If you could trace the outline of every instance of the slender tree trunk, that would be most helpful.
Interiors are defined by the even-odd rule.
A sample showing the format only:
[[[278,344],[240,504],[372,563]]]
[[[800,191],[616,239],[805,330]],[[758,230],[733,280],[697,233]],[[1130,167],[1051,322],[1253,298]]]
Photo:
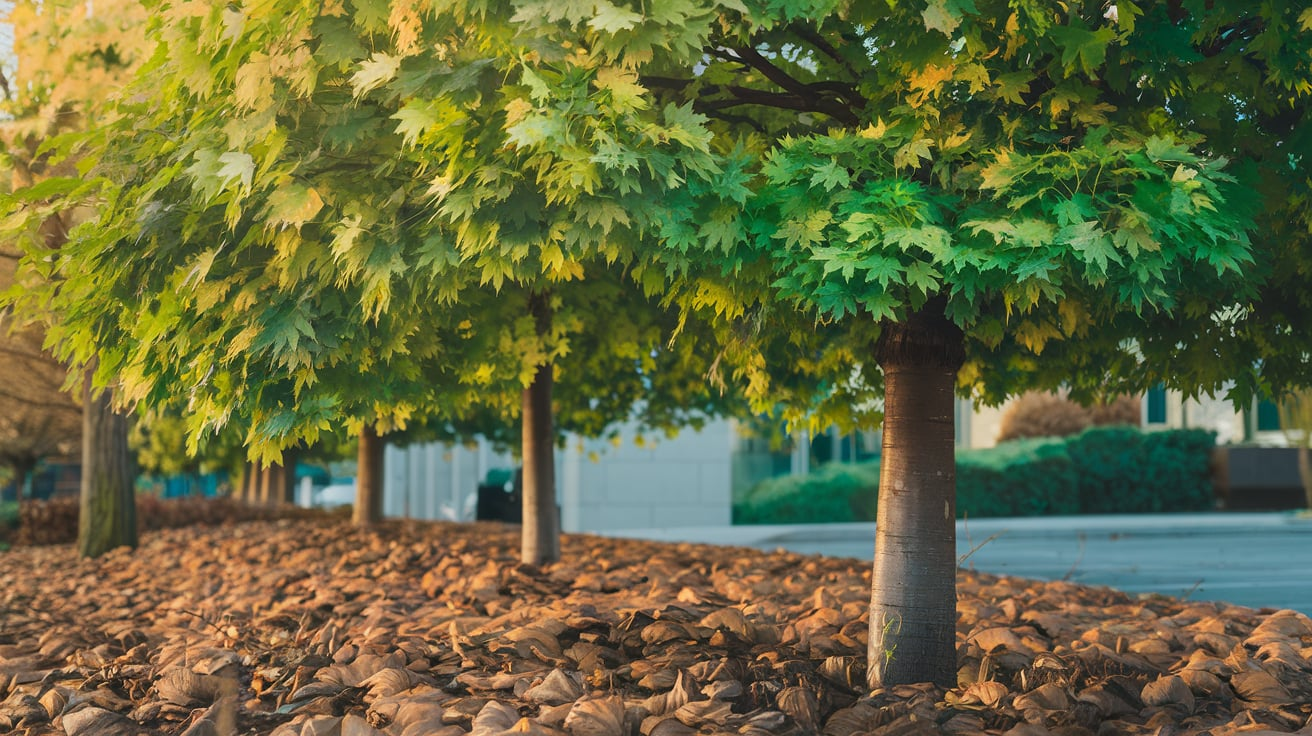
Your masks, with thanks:
[[[384,454],[384,443],[373,426],[366,424],[362,429],[358,438],[357,489],[353,520],[357,525],[365,526],[380,522],[383,517],[383,490],[382,486]]]
[[[1312,510],[1312,449],[1307,446],[1301,446],[1298,451],[1298,464],[1299,472],[1305,496],[1305,502],[1306,508]]]
[[[522,454],[523,458],[521,558],[524,563],[537,565],[560,560],[559,519],[556,502],[552,397],[554,376],[552,361],[537,367],[532,383],[522,392]],[[528,308],[536,322],[538,336],[548,335],[553,319],[548,294],[536,294],[529,299]]]
[[[274,479],[276,475],[274,464],[267,464],[260,467],[260,478],[258,486],[257,501],[259,505],[267,506],[272,504]]]
[[[291,447],[283,451],[283,460],[275,488],[274,503],[288,505],[294,505],[296,501],[296,489],[295,478],[296,468],[301,452],[300,447]]]
[[[903,323],[886,326],[876,349],[885,382],[885,408],[868,651],[868,680],[871,688],[930,681],[947,686],[956,684],[956,579],[954,391],[957,373],[963,360],[962,333],[942,315],[942,300],[935,300]]]
[[[83,436],[78,541],[79,555],[92,558],[120,546],[136,547],[138,540],[132,462],[128,444],[128,418],[112,410],[108,390],[92,397],[88,373],[83,396]]]
[[[259,480],[260,474],[258,465],[249,461],[243,463],[239,483],[234,486],[234,497],[244,503],[249,504],[254,501],[255,493]]]

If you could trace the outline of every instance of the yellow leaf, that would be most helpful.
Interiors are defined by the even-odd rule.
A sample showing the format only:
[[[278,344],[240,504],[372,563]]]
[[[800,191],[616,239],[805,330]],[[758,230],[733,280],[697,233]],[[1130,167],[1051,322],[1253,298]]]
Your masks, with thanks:
[[[1026,320],[1017,326],[1014,333],[1018,341],[1036,355],[1040,355],[1048,341],[1062,338],[1062,332],[1054,325],[1050,323],[1042,323]]]
[[[864,138],[877,140],[883,137],[886,133],[888,128],[881,118],[877,118],[876,123],[871,125],[860,131],[859,135]]]
[[[1062,323],[1062,331],[1067,337],[1075,336],[1077,332],[1082,333],[1089,322],[1089,313],[1081,302],[1071,299],[1065,299],[1058,304],[1059,315]]]
[[[610,92],[616,107],[623,110],[639,110],[648,108],[648,101],[644,96],[647,90],[638,83],[638,76],[634,71],[611,67],[604,67],[597,70],[594,83],[598,89]]]
[[[1299,17],[1299,22],[1303,31],[1312,31],[1312,6],[1302,11]]]
[[[274,91],[271,71],[270,56],[257,51],[237,72],[235,80],[234,99],[239,108],[248,110],[253,109],[268,101]]]
[[[909,105],[918,106],[930,97],[937,96],[941,91],[943,85],[952,80],[955,70],[955,65],[939,66],[930,64],[908,76],[908,81],[909,86],[916,94],[909,96]]]

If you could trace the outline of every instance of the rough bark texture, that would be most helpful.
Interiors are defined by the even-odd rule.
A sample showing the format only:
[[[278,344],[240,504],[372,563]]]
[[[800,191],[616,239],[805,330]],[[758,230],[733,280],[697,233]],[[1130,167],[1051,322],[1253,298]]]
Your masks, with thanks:
[[[876,349],[885,382],[885,409],[868,652],[868,680],[871,688],[930,681],[943,685],[955,685],[956,576],[954,394],[956,375],[963,359],[962,333],[942,316],[941,305],[932,305],[902,323],[886,326]]]
[[[384,444],[373,426],[366,425],[361,431],[358,441],[357,493],[353,515],[353,519],[356,524],[364,526],[376,523],[382,520],[383,502],[382,481]]]
[[[138,542],[132,461],[128,444],[128,418],[112,410],[108,391],[92,397],[88,387],[83,396],[83,443],[78,534],[78,552],[85,557],[94,557],[120,546],[136,547]]]
[[[1305,502],[1306,508],[1312,510],[1312,448],[1304,446],[1299,448],[1298,457],[1298,465],[1300,477],[1305,495]]]
[[[556,503],[554,456],[554,431],[552,409],[553,365],[549,362],[538,367],[532,383],[522,394],[522,449],[524,468],[523,477],[521,558],[525,564],[541,564],[560,560],[559,519]],[[536,297],[530,303],[540,335],[550,330],[551,316],[545,297]]]

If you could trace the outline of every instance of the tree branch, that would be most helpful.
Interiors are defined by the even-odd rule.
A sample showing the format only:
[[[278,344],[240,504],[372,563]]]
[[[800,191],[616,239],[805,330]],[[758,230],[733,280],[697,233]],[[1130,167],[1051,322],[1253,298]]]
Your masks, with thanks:
[[[816,31],[798,22],[793,22],[787,29],[799,38],[805,41],[839,64],[854,78],[858,78],[860,75],[847,59],[840,54],[838,49]]]

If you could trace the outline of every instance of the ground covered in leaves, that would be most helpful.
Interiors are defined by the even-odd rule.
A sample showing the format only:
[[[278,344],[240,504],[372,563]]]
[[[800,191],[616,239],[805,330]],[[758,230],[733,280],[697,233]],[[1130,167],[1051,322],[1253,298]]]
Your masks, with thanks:
[[[562,563],[539,568],[517,564],[518,529],[499,525],[392,523],[363,533],[338,520],[322,519],[183,528],[147,533],[137,551],[120,550],[93,561],[79,560],[69,546],[19,548],[0,555],[0,733],[126,736],[140,734],[323,736],[549,734],[675,736],[686,734],[1013,734],[1153,734],[1312,733],[1312,621],[1302,614],[1159,598],[1137,600],[1107,589],[991,577],[962,571],[959,581],[959,687],[916,685],[869,692],[863,684],[870,569],[865,562],[715,547],[566,536]]]

